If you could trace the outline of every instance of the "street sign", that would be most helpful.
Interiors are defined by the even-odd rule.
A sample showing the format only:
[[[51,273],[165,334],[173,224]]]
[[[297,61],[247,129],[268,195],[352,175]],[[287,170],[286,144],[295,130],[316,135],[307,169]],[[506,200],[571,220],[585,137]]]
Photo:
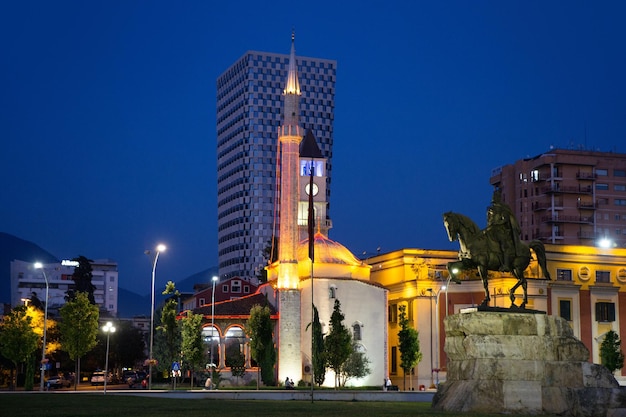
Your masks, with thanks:
[[[174,371],[180,371],[180,366],[178,362],[173,362],[172,369]]]

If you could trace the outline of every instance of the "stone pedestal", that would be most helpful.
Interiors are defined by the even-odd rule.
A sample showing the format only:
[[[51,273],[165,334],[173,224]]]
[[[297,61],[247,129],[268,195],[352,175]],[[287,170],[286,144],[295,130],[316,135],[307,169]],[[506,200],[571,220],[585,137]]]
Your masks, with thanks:
[[[433,408],[446,411],[507,413],[512,414],[531,414],[548,413],[575,417],[626,416],[626,390],[621,388],[613,376],[605,367],[588,362],[589,353],[586,347],[574,336],[568,323],[561,318],[542,314],[479,311],[449,316],[445,321],[446,342],[444,347],[449,359],[446,382],[441,384],[433,400]]]

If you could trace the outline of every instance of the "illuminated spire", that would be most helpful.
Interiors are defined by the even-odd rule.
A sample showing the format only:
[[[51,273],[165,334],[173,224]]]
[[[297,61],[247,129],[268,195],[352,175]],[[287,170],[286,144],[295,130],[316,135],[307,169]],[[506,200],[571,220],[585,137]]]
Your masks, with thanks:
[[[286,86],[283,94],[293,94],[300,95],[301,93],[298,79],[297,68],[295,53],[295,31],[292,31],[292,42],[289,62],[287,78]]]

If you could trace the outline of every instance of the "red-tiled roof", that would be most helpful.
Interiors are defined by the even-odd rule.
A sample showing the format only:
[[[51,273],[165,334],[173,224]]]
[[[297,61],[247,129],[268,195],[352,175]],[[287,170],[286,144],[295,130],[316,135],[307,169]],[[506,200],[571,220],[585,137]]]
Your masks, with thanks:
[[[215,303],[214,314],[215,317],[249,317],[251,308],[255,305],[269,306],[270,310],[272,316],[277,316],[277,310],[267,299],[265,295],[261,293],[257,293],[232,300],[224,301]],[[205,316],[212,316],[212,311],[211,304],[206,304],[193,310],[193,314],[201,314]]]

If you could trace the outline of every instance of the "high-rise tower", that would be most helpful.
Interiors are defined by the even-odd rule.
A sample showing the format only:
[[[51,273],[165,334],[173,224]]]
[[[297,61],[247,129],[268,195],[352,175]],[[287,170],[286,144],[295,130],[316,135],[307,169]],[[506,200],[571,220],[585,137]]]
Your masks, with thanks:
[[[277,135],[283,119],[283,93],[288,72],[290,55],[248,51],[217,79],[218,248],[220,279],[238,276],[244,279],[254,279],[266,265],[264,250],[279,230],[277,217],[278,203],[276,199]],[[301,94],[299,104],[299,124],[303,131],[311,131],[317,140],[325,161],[324,180],[325,201],[329,201],[332,158],[336,61],[316,58],[298,57],[296,67]],[[328,207],[325,206],[323,222],[329,226]]]

